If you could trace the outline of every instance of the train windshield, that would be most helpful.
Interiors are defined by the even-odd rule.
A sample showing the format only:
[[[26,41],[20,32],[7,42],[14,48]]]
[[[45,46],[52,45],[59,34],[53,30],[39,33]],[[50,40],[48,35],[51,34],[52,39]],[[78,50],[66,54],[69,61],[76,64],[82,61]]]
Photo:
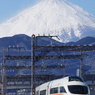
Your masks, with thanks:
[[[68,88],[70,92],[70,93],[75,94],[88,94],[88,88],[86,86],[74,85],[70,85],[72,86],[68,86]]]
[[[69,81],[79,81],[83,82],[83,81],[80,77],[74,76],[70,76],[69,79]]]

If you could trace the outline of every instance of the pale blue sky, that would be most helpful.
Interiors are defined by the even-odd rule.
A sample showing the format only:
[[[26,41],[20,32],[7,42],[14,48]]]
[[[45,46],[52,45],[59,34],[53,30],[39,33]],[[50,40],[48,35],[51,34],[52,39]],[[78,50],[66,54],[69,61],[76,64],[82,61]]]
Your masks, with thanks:
[[[34,5],[41,0],[0,0],[0,23],[1,23],[14,16],[21,11],[29,7]],[[66,0],[69,1],[81,7],[85,10],[89,12],[94,15],[95,15],[95,0]]]

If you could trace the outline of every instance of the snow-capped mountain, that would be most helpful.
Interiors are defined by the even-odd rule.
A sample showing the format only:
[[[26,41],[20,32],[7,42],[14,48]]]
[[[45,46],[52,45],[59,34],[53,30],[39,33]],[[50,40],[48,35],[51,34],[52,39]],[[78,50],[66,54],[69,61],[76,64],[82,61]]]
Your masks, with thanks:
[[[26,34],[30,36],[33,34],[38,35],[38,34],[43,35],[43,34],[48,35],[55,35],[59,37],[60,39],[60,41],[64,42],[71,41],[75,41],[81,38],[85,37],[89,35],[90,36],[94,36],[95,34],[95,17],[89,13],[85,11],[81,8],[76,5],[75,5],[71,3],[66,0],[42,0],[41,2],[36,5],[25,10],[14,17],[8,20],[3,23],[0,24],[0,37],[12,36],[16,34]]]

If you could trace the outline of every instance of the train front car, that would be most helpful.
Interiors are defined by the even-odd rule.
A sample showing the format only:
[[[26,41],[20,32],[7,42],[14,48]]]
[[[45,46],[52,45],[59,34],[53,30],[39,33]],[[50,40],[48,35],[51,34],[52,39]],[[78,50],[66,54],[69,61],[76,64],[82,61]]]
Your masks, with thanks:
[[[88,86],[87,85],[83,80],[82,78],[75,76],[70,76],[68,77],[67,78],[68,82],[64,85],[66,89],[68,94],[65,95],[90,95],[90,91]]]
[[[66,77],[58,79],[51,81],[48,82],[41,85],[36,88],[36,95],[90,95],[90,91],[88,86],[87,85],[83,80],[82,78],[75,76],[69,76],[67,77]]]

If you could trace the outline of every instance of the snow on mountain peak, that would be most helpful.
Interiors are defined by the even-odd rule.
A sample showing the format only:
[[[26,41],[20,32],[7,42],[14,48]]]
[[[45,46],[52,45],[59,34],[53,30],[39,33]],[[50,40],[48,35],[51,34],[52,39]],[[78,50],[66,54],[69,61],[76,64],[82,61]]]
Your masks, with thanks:
[[[0,37],[11,36],[15,35],[16,34],[26,34],[30,36],[33,34],[38,35],[38,34],[42,35],[44,34],[49,35],[47,34],[54,35],[58,35],[61,40],[59,41],[65,42],[70,41],[74,41],[80,38],[90,35],[94,35],[95,33],[95,17],[82,9],[83,8],[78,7],[78,6],[71,3],[66,0],[44,0],[42,1],[36,5],[25,10],[14,17],[1,24],[0,25]],[[76,39],[71,39],[74,38]]]

